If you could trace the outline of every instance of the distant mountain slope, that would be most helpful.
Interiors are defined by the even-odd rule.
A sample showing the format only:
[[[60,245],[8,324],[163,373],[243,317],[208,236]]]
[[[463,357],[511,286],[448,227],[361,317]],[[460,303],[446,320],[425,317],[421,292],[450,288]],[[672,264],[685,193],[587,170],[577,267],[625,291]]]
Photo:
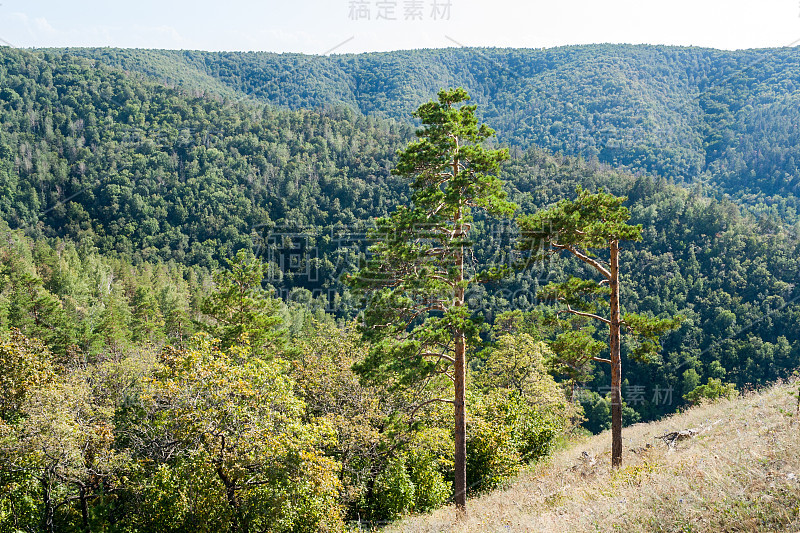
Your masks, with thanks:
[[[234,249],[253,245],[253,235],[279,224],[309,225],[348,224],[383,213],[398,202],[407,201],[407,190],[388,172],[396,150],[413,135],[409,127],[367,117],[346,109],[330,109],[323,112],[281,110],[265,104],[226,105],[210,98],[189,97],[145,79],[66,54],[48,52],[42,58],[28,52],[0,48],[0,215],[14,228],[24,227],[35,236],[68,237],[102,249],[146,259],[155,257],[211,266]]]
[[[231,97],[237,95],[292,108],[314,108],[345,104],[367,115],[408,120],[412,111],[443,86],[464,86],[473,97],[485,119],[497,129],[501,141],[524,147],[531,145],[687,181],[709,182],[752,205],[771,203],[796,205],[800,159],[800,48],[734,51],[662,46],[590,45],[545,49],[489,49],[461,48],[324,56],[292,54],[100,49],[73,49],[69,52],[153,77],[163,82]],[[782,215],[794,216],[792,209],[781,208]]]

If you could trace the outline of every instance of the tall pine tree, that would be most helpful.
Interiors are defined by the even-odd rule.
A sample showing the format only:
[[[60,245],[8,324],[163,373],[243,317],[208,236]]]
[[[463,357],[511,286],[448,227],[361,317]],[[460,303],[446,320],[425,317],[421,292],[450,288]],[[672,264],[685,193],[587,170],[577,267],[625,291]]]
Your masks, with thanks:
[[[465,302],[465,292],[470,284],[489,280],[503,274],[495,269],[484,272],[471,272],[464,264],[471,244],[472,209],[479,209],[496,216],[510,216],[517,206],[507,201],[502,182],[497,176],[500,162],[508,158],[508,150],[488,149],[481,144],[494,135],[494,131],[477,120],[474,105],[460,105],[470,97],[460,88],[439,91],[438,100],[423,104],[415,113],[424,126],[417,132],[418,140],[399,153],[395,174],[410,179],[413,193],[411,206],[399,206],[391,216],[378,219],[372,237],[378,241],[370,250],[372,257],[357,274],[348,278],[350,284],[365,297],[366,308],[363,314],[363,333],[373,344],[369,356],[355,368],[364,377],[391,382],[396,387],[415,387],[421,393],[418,408],[433,402],[451,402],[454,406],[454,430],[455,452],[454,498],[460,516],[466,512],[466,420],[465,387],[466,356],[468,348],[476,340],[480,325]]]
[[[579,188],[576,200],[562,200],[552,207],[517,219],[521,230],[520,249],[532,251],[532,259],[541,259],[547,255],[565,252],[589,266],[600,275],[600,281],[570,277],[567,281],[551,283],[540,291],[540,296],[557,301],[562,305],[561,312],[598,321],[609,326],[609,358],[598,358],[596,350],[585,334],[574,334],[570,344],[563,335],[558,340],[571,356],[570,367],[579,368],[586,362],[575,360],[575,349],[583,347],[588,360],[606,363],[611,366],[612,438],[612,467],[619,467],[622,462],[622,394],[621,329],[626,328],[634,345],[630,355],[641,360],[653,360],[660,348],[659,335],[679,325],[680,318],[661,319],[630,313],[623,316],[620,298],[619,254],[621,241],[641,241],[642,226],[627,224],[630,217],[628,209],[622,205],[627,199],[602,192],[593,194]],[[593,250],[607,250],[607,260],[595,254]]]

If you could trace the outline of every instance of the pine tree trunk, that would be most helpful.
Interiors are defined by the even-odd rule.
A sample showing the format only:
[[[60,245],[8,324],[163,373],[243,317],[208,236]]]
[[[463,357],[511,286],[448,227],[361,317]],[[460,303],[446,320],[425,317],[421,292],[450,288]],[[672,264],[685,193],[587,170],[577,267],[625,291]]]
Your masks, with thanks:
[[[455,346],[455,397],[454,401],[455,413],[455,459],[454,498],[458,515],[463,517],[466,513],[466,420],[465,397],[465,345],[463,331],[457,335]]]
[[[455,468],[454,483],[454,499],[456,506],[458,518],[464,518],[466,514],[466,413],[465,398],[465,374],[466,370],[465,355],[466,349],[464,331],[460,328],[455,332],[454,397],[454,437],[455,445],[454,464]],[[461,285],[464,278],[464,255],[463,246],[459,245],[457,255],[457,274],[455,294],[455,307],[464,307],[464,289]],[[455,237],[463,241],[462,213],[459,207],[455,220]],[[459,159],[455,158],[454,175],[457,171]]]
[[[455,332],[454,347],[454,439],[455,444],[454,463],[454,499],[456,506],[456,518],[463,519],[466,515],[466,417],[465,394],[465,374],[466,370],[465,355],[466,349],[464,331],[460,326]],[[462,285],[464,278],[464,253],[463,244],[458,243],[456,258],[457,273],[456,277],[454,305],[458,307],[464,307],[464,289]],[[463,218],[462,207],[458,206],[454,219],[454,228],[453,237],[462,242],[464,238]],[[456,154],[452,163],[452,174],[454,179],[459,175],[458,141],[456,138]]]
[[[612,468],[619,468],[622,463],[622,406],[621,383],[620,332],[619,272],[618,267],[619,241],[615,240],[611,242],[610,257],[610,287],[611,291],[610,300],[610,342],[612,415]]]

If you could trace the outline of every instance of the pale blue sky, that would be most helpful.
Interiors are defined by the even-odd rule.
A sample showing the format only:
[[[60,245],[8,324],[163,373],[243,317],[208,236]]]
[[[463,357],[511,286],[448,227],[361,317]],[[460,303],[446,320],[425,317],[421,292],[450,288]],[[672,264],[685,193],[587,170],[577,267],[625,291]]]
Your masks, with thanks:
[[[800,0],[677,0],[657,2],[642,0],[479,1],[475,0],[272,0],[257,2],[227,0],[222,2],[177,0],[121,2],[90,0],[0,0],[0,40],[21,47],[100,46],[213,50],[257,50],[322,54],[331,50],[340,53],[457,46],[549,47],[558,45],[608,42],[695,45],[727,49],[786,46],[800,43]],[[439,6],[439,18],[432,17],[433,3],[449,4],[449,19],[444,5]],[[369,19],[354,20],[356,4]],[[379,14],[396,20],[376,20]]]

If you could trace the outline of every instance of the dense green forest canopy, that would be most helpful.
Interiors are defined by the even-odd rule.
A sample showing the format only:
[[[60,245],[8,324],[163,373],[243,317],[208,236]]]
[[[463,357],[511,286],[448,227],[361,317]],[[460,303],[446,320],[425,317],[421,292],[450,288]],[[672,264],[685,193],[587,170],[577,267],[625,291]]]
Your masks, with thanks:
[[[259,104],[188,95],[141,77],[64,53],[2,49],[1,80],[0,183],[3,189],[0,212],[9,225],[36,239],[61,239],[73,243],[82,254],[97,253],[132,264],[174,262],[203,279],[241,248],[252,249],[268,262],[266,279],[285,296],[308,302],[344,317],[355,311],[339,280],[365,250],[365,223],[408,201],[408,186],[390,173],[396,150],[413,137],[411,127],[392,120],[370,118],[346,108],[292,111]],[[644,242],[623,249],[624,305],[629,312],[688,314],[682,330],[667,337],[663,366],[631,367],[631,387],[641,383],[675,390],[672,403],[642,401],[633,406],[646,418],[672,410],[695,381],[723,377],[742,387],[780,377],[800,358],[793,298],[798,273],[796,236],[777,219],[749,214],[731,201],[708,198],[708,187],[681,188],[665,178],[612,170],[595,159],[553,156],[533,147],[517,153],[503,168],[511,199],[520,205],[520,212],[531,212],[573,194],[577,185],[628,196],[633,223],[644,225]],[[472,295],[490,324],[499,313],[515,309],[533,310],[540,282],[566,275],[558,266],[476,290]],[[478,218],[474,264],[511,261],[513,230],[504,224],[486,225]],[[778,61],[783,52],[769,51],[785,69],[770,69],[790,74],[791,61]],[[641,55],[667,52],[645,47],[630,49]],[[581,48],[561,50],[557,54],[582,56]],[[713,54],[707,51],[675,49],[671,53]],[[397,61],[415,53],[399,53]],[[787,98],[793,85],[786,79]]]
[[[290,223],[296,226],[355,223],[388,208],[388,201],[401,193],[388,191],[395,181],[389,174],[389,166],[400,141],[410,136],[410,128],[365,117],[347,110],[288,112],[265,106],[225,105],[213,99],[187,97],[176,92],[66,55],[49,55],[42,59],[30,53],[4,49],[2,57],[2,138],[2,215],[12,226],[36,228],[39,221],[44,235],[65,235],[97,245],[102,251],[115,251],[144,258],[158,257],[211,266],[233,249],[251,244],[250,231]]]
[[[683,181],[710,183],[749,205],[796,220],[800,134],[800,55],[797,48],[727,51],[700,48],[640,45],[590,45],[541,49],[456,48],[324,56],[292,54],[102,49],[70,49],[70,53],[86,57],[192,91],[207,91],[229,98],[246,98],[294,109],[309,109],[345,105],[364,114],[407,122],[414,110],[442,86],[463,86],[478,104],[482,117],[497,130],[501,141],[524,149],[531,145]]]
[[[340,281],[364,259],[370,222],[411,201],[408,183],[391,173],[397,152],[415,137],[410,112],[444,86],[465,86],[512,155],[499,169],[510,199],[526,214],[575,196],[576,187],[626,196],[632,224],[642,224],[642,241],[622,246],[622,311],[668,318],[683,314],[681,328],[664,336],[661,360],[646,366],[627,357],[636,346],[623,343],[625,422],[661,417],[712,389],[748,388],[787,376],[800,365],[799,257],[797,228],[798,60],[795,49],[727,52],[690,48],[605,45],[544,50],[454,49],[327,57],[99,49],[25,51],[0,47],[0,356],[7,371],[0,380],[0,458],[4,465],[0,518],[39,527],[185,530],[247,530],[270,512],[283,531],[337,529],[345,519],[383,520],[445,503],[453,462],[447,414],[432,406],[409,425],[410,399],[360,384],[350,367],[369,352],[349,321],[359,308]],[[561,432],[581,418],[551,376],[553,354],[546,344],[560,334],[547,322],[548,305],[536,298],[539,287],[583,272],[579,263],[544,264],[468,291],[469,307],[487,323],[480,335],[485,344],[472,349],[467,478],[478,490],[494,486],[546,452]],[[515,264],[515,225],[475,217],[467,271]],[[610,424],[607,369],[597,366],[578,382],[586,427],[597,432]],[[261,469],[246,477],[246,455],[287,466],[280,473]],[[210,423],[219,430],[210,439],[197,428]],[[521,376],[503,371],[521,364],[532,371]],[[223,399],[204,379],[231,391]],[[250,339],[269,339],[269,349],[249,344]],[[607,333],[583,328],[599,342]]]

